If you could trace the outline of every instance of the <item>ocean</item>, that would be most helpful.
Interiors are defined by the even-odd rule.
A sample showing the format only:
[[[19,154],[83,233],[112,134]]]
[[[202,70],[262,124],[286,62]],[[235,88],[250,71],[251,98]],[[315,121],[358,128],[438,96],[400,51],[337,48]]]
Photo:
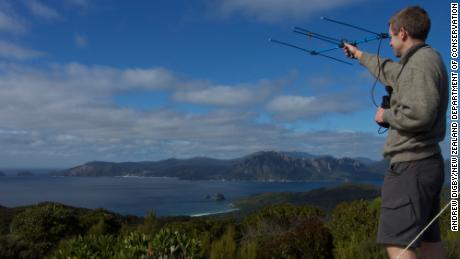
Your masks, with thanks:
[[[143,177],[53,177],[41,174],[34,176],[0,176],[0,206],[13,207],[24,205],[29,205],[45,201],[57,202],[72,206],[88,208],[102,208],[125,215],[145,216],[151,209],[159,216],[175,216],[179,215],[196,216],[225,212],[235,210],[231,205],[232,201],[258,193],[275,192],[303,192],[322,187],[334,187],[344,182],[336,181],[306,182],[266,182],[244,181],[194,181],[171,178]],[[225,201],[217,201],[207,198],[207,196],[215,197],[218,192],[225,196]],[[378,181],[373,184],[382,184]]]

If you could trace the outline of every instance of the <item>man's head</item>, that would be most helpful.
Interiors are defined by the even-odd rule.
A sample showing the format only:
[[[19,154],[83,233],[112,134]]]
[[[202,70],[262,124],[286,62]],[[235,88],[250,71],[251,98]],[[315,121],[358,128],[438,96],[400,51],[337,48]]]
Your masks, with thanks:
[[[391,37],[390,45],[393,49],[395,56],[400,57],[411,47],[416,43],[424,43],[429,33],[431,23],[428,14],[423,8],[416,6],[411,6],[403,9],[391,17],[389,21],[389,33]]]

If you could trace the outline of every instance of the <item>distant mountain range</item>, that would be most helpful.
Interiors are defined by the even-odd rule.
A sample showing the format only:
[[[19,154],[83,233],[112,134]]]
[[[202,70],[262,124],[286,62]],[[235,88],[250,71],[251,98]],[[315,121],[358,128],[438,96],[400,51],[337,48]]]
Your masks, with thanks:
[[[197,180],[243,180],[266,181],[303,181],[336,180],[352,181],[357,180],[376,180],[383,179],[383,175],[388,166],[388,161],[383,160],[378,162],[363,158],[335,158],[331,156],[318,156],[300,152],[286,152],[264,151],[235,159],[225,160],[202,157],[187,159],[170,159],[153,162],[124,162],[120,163],[102,162],[91,162],[65,170],[51,173],[49,175],[58,176],[133,176],[156,177],[175,177],[180,179]]]

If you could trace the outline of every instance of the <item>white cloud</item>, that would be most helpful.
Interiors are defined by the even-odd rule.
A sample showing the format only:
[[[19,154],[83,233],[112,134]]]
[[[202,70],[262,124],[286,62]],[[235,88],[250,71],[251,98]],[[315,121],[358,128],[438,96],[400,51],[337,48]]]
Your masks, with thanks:
[[[7,134],[16,135],[23,134],[27,134],[27,132],[23,130],[16,130],[4,129],[0,128],[0,134]]]
[[[351,93],[337,93],[324,96],[296,96],[288,95],[278,96],[268,103],[267,108],[268,111],[275,115],[276,119],[289,121],[310,119],[324,116],[333,113],[348,113],[356,111],[362,107],[362,100],[357,99],[353,99]]]
[[[22,18],[15,14],[10,5],[6,2],[0,2],[0,31],[11,33],[20,34],[25,32],[26,30],[26,22]]]
[[[253,93],[249,89],[241,88],[233,88],[229,86],[217,86],[209,88],[200,90],[192,91],[182,91],[176,92],[174,96],[175,100],[201,104],[217,105],[226,106],[234,106],[238,105],[247,104],[251,102],[253,98]]]
[[[57,11],[45,5],[37,0],[26,0],[25,3],[26,7],[28,8],[31,13],[38,17],[45,19],[51,20],[60,18],[60,16]]]
[[[195,82],[179,82],[172,72],[161,68],[146,69],[142,68],[122,69],[100,66],[86,66],[78,63],[45,65],[38,67],[8,63],[0,63],[0,120],[4,126],[0,129],[0,163],[4,166],[70,166],[93,160],[124,161],[156,160],[172,157],[183,158],[197,156],[207,156],[221,158],[237,157],[261,150],[294,150],[341,156],[348,155],[365,155],[379,157],[383,138],[366,133],[340,132],[319,132],[302,133],[291,131],[271,123],[262,124],[254,122],[258,115],[256,111],[229,108],[212,110],[208,113],[199,115],[170,108],[145,111],[120,107],[114,104],[111,99],[114,93],[138,87],[150,90],[168,86],[171,92],[178,87],[182,89],[184,85],[198,87]],[[369,143],[376,143],[369,151]]]
[[[111,94],[115,92],[134,89],[145,89],[150,90],[167,89],[172,87],[176,83],[173,74],[168,70],[161,68],[126,69],[122,70],[106,66],[88,66],[77,63],[69,63],[64,65],[56,64],[51,66],[48,71],[39,71],[39,73],[51,80],[51,84],[59,83],[64,87],[68,87],[74,89],[82,89],[89,90],[98,95]]]
[[[234,86],[220,85],[197,85],[189,87],[186,87],[176,91],[173,96],[173,99],[180,102],[185,102],[226,107],[243,107],[260,104],[275,94],[280,91],[281,87],[288,83],[289,78],[282,79],[273,81],[269,80],[262,80],[256,84],[239,84]]]
[[[24,60],[36,58],[46,55],[42,52],[26,48],[13,43],[1,40],[0,41],[0,57],[8,59]]]
[[[228,16],[239,13],[251,18],[253,17],[261,21],[268,22],[274,22],[289,19],[298,19],[307,17],[314,14],[319,17],[318,13],[337,8],[365,1],[366,0],[331,0],[327,1],[321,0],[252,0],[217,0],[215,1],[209,1],[209,4],[216,10],[224,16]]]
[[[341,79],[336,78],[329,75],[313,75],[307,79],[307,84],[309,88],[316,92],[319,92],[330,91],[331,87],[330,86],[337,84],[336,80],[337,81],[341,80]],[[339,82],[343,83],[343,80]]]
[[[76,46],[80,48],[83,48],[87,46],[88,42],[87,37],[84,36],[79,34],[80,33],[76,33],[74,37],[74,41]]]
[[[156,69],[143,69],[138,68],[134,69],[128,69],[122,72],[122,79],[125,83],[130,85],[142,87],[146,89],[166,89],[171,87],[171,85],[175,83],[175,79],[172,73],[165,69],[160,68]]]
[[[271,110],[282,112],[291,112],[295,110],[308,110],[313,108],[312,106],[317,98],[313,97],[293,96],[279,96],[270,102],[268,106]]]

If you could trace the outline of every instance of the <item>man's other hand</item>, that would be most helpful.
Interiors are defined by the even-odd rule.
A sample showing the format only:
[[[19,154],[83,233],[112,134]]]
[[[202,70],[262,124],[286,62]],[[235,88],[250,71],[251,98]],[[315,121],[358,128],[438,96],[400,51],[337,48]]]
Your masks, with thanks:
[[[386,109],[384,109],[381,107],[379,107],[375,115],[375,120],[377,123],[381,123],[385,122],[383,120],[383,114],[385,110]]]

